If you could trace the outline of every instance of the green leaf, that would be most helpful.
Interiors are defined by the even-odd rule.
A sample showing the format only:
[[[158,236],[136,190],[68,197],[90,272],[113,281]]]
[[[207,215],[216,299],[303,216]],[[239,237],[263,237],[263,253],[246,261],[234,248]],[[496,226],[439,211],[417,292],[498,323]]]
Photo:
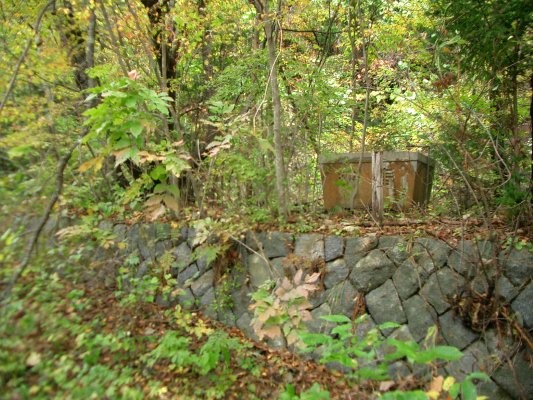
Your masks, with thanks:
[[[465,380],[472,380],[476,379],[478,380],[487,381],[490,379],[488,375],[482,372],[473,372],[466,376]]]
[[[380,330],[393,329],[400,327],[400,324],[393,322],[387,322],[383,323],[378,326]]]
[[[155,194],[160,193],[164,193],[168,191],[167,188],[168,190],[169,185],[162,183],[160,183],[156,185],[155,186],[153,190],[153,191]]]
[[[300,398],[302,400],[325,400],[330,399],[330,395],[328,391],[327,390],[323,390],[319,384],[315,382],[311,388],[301,393]]]
[[[131,121],[128,127],[130,131],[134,137],[139,137],[143,131],[143,127],[141,123],[138,121]]]
[[[329,322],[340,323],[347,323],[351,324],[351,319],[344,315],[326,315],[319,317],[322,319]]]
[[[345,339],[350,337],[354,335],[352,331],[353,327],[351,324],[342,324],[344,325],[339,325],[332,329],[331,333],[339,335],[341,339]]]
[[[102,97],[104,98],[108,97],[125,98],[128,96],[126,93],[120,91],[110,90],[109,90],[102,93]]]
[[[386,393],[379,397],[380,400],[428,400],[427,395],[423,391],[418,390],[414,391],[406,391],[408,392],[395,391]]]
[[[434,361],[438,359],[448,361],[454,361],[460,359],[463,355],[463,353],[455,347],[451,346],[437,346],[426,350],[420,353],[418,359],[420,363],[424,363]]]
[[[166,180],[167,176],[165,168],[163,165],[158,165],[150,171],[149,176],[154,180],[159,180],[161,181]]]
[[[136,96],[128,96],[128,97],[125,102],[125,105],[130,108],[135,108],[137,107],[138,97]]]
[[[301,334],[301,338],[304,343],[308,346],[316,347],[323,344],[327,343],[331,341],[331,337],[327,335],[318,333],[307,333],[307,332]]]
[[[459,394],[461,387],[459,383],[454,383],[451,387],[449,391],[449,394],[452,399],[456,399]]]
[[[476,400],[477,394],[476,388],[474,384],[471,380],[465,380],[461,385],[461,390],[462,400]]]
[[[420,350],[420,349],[417,343],[412,341],[406,342],[401,341],[394,339],[388,339],[387,343],[396,347],[396,352],[386,355],[385,358],[387,360],[395,360],[404,357],[411,361],[415,359],[417,354]]]

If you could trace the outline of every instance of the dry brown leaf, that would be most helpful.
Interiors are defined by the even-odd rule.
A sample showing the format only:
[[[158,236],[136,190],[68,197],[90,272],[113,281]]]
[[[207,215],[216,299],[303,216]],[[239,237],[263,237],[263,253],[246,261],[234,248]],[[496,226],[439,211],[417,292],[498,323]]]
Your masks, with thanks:
[[[429,391],[435,391],[440,393],[442,390],[444,379],[444,377],[439,375],[439,376],[434,377],[430,385]]]
[[[264,327],[261,331],[264,335],[272,339],[274,339],[279,338],[282,334],[280,327],[275,325],[265,328]]]
[[[316,283],[318,280],[320,276],[320,272],[316,272],[312,274],[307,276],[305,279],[305,283],[309,284]]]
[[[152,222],[156,220],[165,213],[165,207],[162,205],[160,205],[160,206],[156,208],[147,215],[148,219]]]
[[[296,273],[293,279],[293,281],[295,285],[299,285],[301,282],[302,277],[303,273],[303,270],[301,269],[299,269]]]
[[[395,381],[389,380],[388,381],[384,381],[380,382],[379,389],[379,391],[384,392],[389,391],[395,385]]]

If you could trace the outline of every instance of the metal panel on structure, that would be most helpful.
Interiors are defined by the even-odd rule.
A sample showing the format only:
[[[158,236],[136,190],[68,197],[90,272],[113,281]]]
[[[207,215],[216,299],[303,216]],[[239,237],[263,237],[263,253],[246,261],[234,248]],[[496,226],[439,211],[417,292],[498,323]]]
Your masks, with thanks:
[[[371,152],[363,153],[346,153],[321,156],[319,160],[322,169],[324,206],[327,210],[337,207],[351,209],[356,208],[370,208],[372,204],[371,159]],[[383,193],[386,208],[407,209],[416,206],[423,207],[428,203],[430,195],[434,169],[434,161],[422,153],[416,152],[383,152]]]

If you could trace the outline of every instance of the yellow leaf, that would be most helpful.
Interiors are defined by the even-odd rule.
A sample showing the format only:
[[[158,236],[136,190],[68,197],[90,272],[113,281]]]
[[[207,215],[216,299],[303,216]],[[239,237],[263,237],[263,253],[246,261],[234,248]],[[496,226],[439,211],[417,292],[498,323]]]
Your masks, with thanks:
[[[83,163],[78,167],[78,171],[82,173],[90,169],[94,169],[94,173],[95,172],[99,171],[102,167],[104,159],[103,156],[98,156],[94,158]]]
[[[444,381],[442,385],[442,389],[445,391],[449,391],[455,382],[455,378],[451,376],[448,376]]]
[[[434,390],[430,390],[426,392],[426,394],[429,398],[433,400],[437,400],[439,398],[440,392]]]
[[[26,366],[31,367],[33,367],[37,365],[41,362],[41,356],[40,354],[36,352],[32,352],[28,357],[26,360]]]

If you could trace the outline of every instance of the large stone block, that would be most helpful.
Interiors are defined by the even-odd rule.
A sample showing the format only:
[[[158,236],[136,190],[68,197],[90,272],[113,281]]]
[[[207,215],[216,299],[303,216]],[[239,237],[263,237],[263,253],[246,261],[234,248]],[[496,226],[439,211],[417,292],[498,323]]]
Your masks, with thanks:
[[[419,290],[424,283],[426,278],[426,273],[415,263],[410,260],[412,259],[406,259],[395,271],[393,275],[393,281],[397,289],[399,295],[402,300],[408,298]]]
[[[412,252],[415,262],[425,271],[429,274],[436,270],[438,270],[446,264],[451,249],[445,242],[430,238],[417,238],[414,244]]]
[[[249,305],[251,301],[251,296],[250,296],[252,292],[250,288],[246,285],[241,285],[239,288],[234,290],[231,294],[231,298],[233,307],[233,311],[237,320],[244,314],[248,313],[249,309]]]
[[[128,240],[131,244],[129,249],[138,249],[140,255],[142,260],[155,261],[154,243],[154,239],[150,236],[149,232],[150,228],[146,226],[142,225],[133,225],[130,229],[128,235]]]
[[[385,254],[382,250],[376,249],[371,251],[355,265],[351,271],[349,278],[356,288],[358,290],[365,292],[372,290],[381,285],[390,278],[391,278],[396,268],[394,264]],[[345,259],[348,265],[348,259],[346,257]]]
[[[217,310],[216,293],[214,287],[211,286],[199,299],[199,303],[205,315],[212,319],[217,319],[218,315]]]
[[[347,281],[343,281],[325,292],[323,298],[330,306],[332,314],[341,314],[350,317],[353,313],[355,304],[354,301],[359,292]]]
[[[464,326],[461,319],[451,310],[439,317],[439,322],[442,335],[449,345],[454,346],[462,350],[478,338],[478,335],[471,331],[471,330]]]
[[[297,237],[296,236],[294,253],[296,256],[305,257],[311,259],[316,259],[320,258],[324,259],[324,239],[322,235],[318,234],[304,234]]]
[[[200,274],[200,272],[196,264],[192,264],[180,271],[176,274],[177,279],[178,283],[182,286],[185,285],[189,280],[189,282]]]
[[[511,283],[505,276],[501,276],[496,282],[495,290],[496,294],[500,296],[508,302],[511,302],[519,293],[518,289],[514,286]]]
[[[263,252],[266,257],[271,258],[288,256],[293,242],[292,237],[290,234],[278,232],[264,232],[258,233],[252,232],[248,232],[246,236],[246,244],[255,251]]]
[[[463,356],[461,359],[448,363],[445,368],[448,374],[459,380],[463,380],[467,375],[473,372],[484,371],[488,371],[487,364],[490,358],[490,355],[483,341],[475,341],[463,351]]]
[[[127,239],[128,228],[127,225],[123,224],[117,224],[113,226],[113,234],[115,238],[116,241],[122,241]]]
[[[259,340],[253,329],[251,325],[252,320],[250,315],[248,313],[244,313],[238,318],[235,325],[249,337],[255,340]]]
[[[337,236],[326,236],[324,240],[324,260],[327,262],[334,260],[342,256],[344,252],[344,238]]]
[[[401,237],[393,236],[380,236],[379,241],[378,248],[385,251],[386,255],[396,264],[399,265],[403,263],[407,258],[409,256],[407,252],[407,243]]]
[[[478,396],[484,396],[488,399],[493,400],[513,400],[506,391],[499,386],[491,379],[487,381],[482,381],[477,384],[477,392]]]
[[[465,276],[473,275],[491,260],[494,258],[494,246],[492,242],[484,240],[482,241],[476,241],[466,240],[460,242],[456,248],[452,250],[448,259],[448,266],[457,272]]]
[[[513,285],[518,286],[523,285],[533,278],[533,252],[526,250],[528,249],[520,250],[513,248],[500,254],[500,263],[503,267],[505,276],[510,280]]]
[[[393,339],[404,342],[411,342],[415,341],[407,325],[402,325],[398,328],[393,330],[388,337],[388,339]],[[381,347],[379,351],[380,356],[384,356],[389,355],[395,353],[397,349],[396,346],[389,344],[385,342]]]
[[[417,294],[403,302],[403,307],[406,314],[410,331],[417,342],[425,338],[426,335],[429,328],[437,324],[437,314],[431,306],[419,296]]]
[[[186,308],[189,308],[193,306],[196,300],[190,288],[178,288],[175,295],[171,296],[170,303],[173,304],[179,304]]]
[[[192,291],[196,298],[200,298],[211,288],[213,288],[214,272],[213,270],[209,270],[202,275],[190,285]]]
[[[154,249],[156,260],[161,261],[166,252],[171,252],[172,247],[172,243],[171,240],[160,240],[155,243],[155,249]]]
[[[215,261],[215,260],[211,259],[206,253],[201,252],[195,256],[196,260],[196,264],[198,267],[201,273],[205,272],[206,271],[212,267]],[[201,247],[196,247],[195,251],[198,252],[200,248]]]
[[[311,311],[312,320],[307,322],[306,324],[310,332],[321,333],[330,333],[335,326],[335,324],[326,321],[320,318],[323,316],[331,315],[332,313],[330,306],[326,302],[319,307]]]
[[[327,290],[328,289],[346,280],[349,274],[349,270],[343,258],[340,258],[333,261],[326,263],[325,270],[324,284]]]
[[[272,278],[270,268],[269,261],[263,257],[257,254],[250,254],[247,258],[248,272],[249,270],[250,281],[253,287],[257,288],[267,281]]]
[[[177,246],[174,252],[175,262],[175,267],[180,271],[186,268],[190,264],[192,263],[192,251],[186,242],[184,242]]]
[[[285,265],[287,260],[287,257],[279,257],[270,260],[271,270],[270,272],[273,280],[277,280],[284,277],[288,275],[286,273],[286,269]]]
[[[458,292],[465,282],[464,278],[460,275],[456,273],[449,268],[443,268],[430,276],[426,283],[420,291],[419,294],[432,305],[439,315],[444,312],[450,307],[449,298]]]
[[[373,235],[372,236],[358,237],[350,237],[346,239],[345,252],[344,258],[347,264],[350,269],[355,266],[357,262],[365,256],[372,250],[376,248],[378,244],[378,240],[377,236]]]
[[[495,382],[507,392],[510,394],[513,399],[533,399],[533,370],[531,367],[531,351],[523,350],[514,356],[511,361],[513,365],[511,368],[507,363],[502,364],[502,367],[495,371],[492,377]]]
[[[368,309],[373,319],[379,324],[386,322],[395,322],[401,324],[408,322],[392,280],[389,279],[381,286],[367,294],[365,298]]]
[[[511,304],[511,308],[518,314],[524,325],[528,329],[533,327],[533,280],[522,291]]]

